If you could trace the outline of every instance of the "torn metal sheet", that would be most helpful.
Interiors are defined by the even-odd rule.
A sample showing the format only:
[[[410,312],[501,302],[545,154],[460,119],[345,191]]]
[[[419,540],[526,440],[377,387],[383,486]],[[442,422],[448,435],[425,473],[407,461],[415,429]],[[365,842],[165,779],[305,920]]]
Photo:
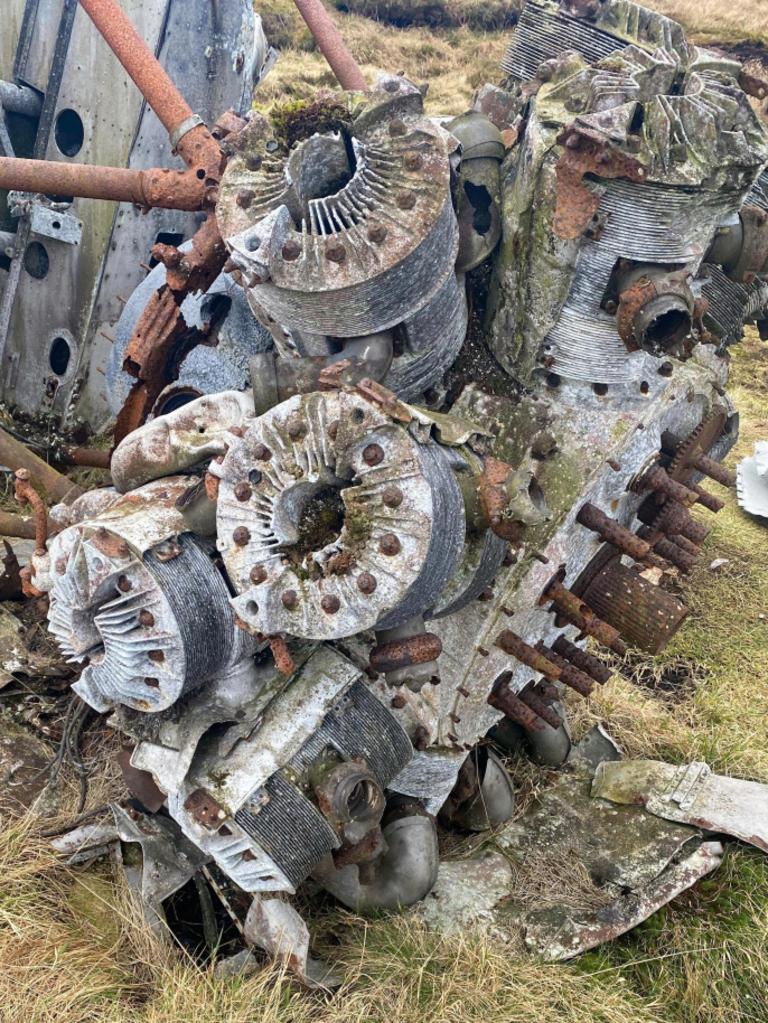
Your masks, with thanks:
[[[755,443],[754,455],[744,458],[737,467],[737,491],[738,501],[741,507],[750,514],[768,519],[768,441],[759,441]]]
[[[188,882],[208,862],[209,857],[187,840],[173,821],[163,816],[148,815],[113,804],[111,808],[119,840],[128,846],[137,845],[141,847],[141,861],[137,862],[125,852],[120,857],[130,887],[140,899],[149,925],[158,934],[163,934],[165,923],[163,903]]]
[[[768,786],[759,783],[713,774],[708,765],[698,762],[680,766],[654,761],[625,761],[621,763],[605,763],[600,766],[595,775],[592,791],[593,796],[624,805],[637,805],[665,819],[693,825],[709,832],[726,834],[768,852]]]
[[[718,867],[722,861],[723,849],[720,843],[710,841],[701,844],[680,862],[672,862],[652,884],[625,895],[592,913],[580,914],[562,908],[533,912],[527,918],[525,932],[526,944],[530,950],[550,961],[567,960],[618,937],[642,923],[657,911]]]
[[[310,935],[306,924],[295,908],[289,902],[278,899],[270,899],[257,896],[252,903],[245,921],[245,933],[247,940],[257,947],[265,951],[273,958],[282,962],[308,987],[325,991],[331,991],[340,986],[342,982],[325,963],[310,956]]]

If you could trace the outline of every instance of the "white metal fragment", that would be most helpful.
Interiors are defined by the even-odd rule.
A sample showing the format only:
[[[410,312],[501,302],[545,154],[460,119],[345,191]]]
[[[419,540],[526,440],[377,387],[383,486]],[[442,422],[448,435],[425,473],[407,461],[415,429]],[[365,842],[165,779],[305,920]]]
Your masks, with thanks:
[[[617,803],[644,806],[649,812],[668,820],[690,824],[711,832],[728,834],[768,853],[768,786],[755,782],[715,775],[706,764],[697,762],[679,767],[655,761],[625,761],[621,763],[603,763],[596,771],[591,795]]]

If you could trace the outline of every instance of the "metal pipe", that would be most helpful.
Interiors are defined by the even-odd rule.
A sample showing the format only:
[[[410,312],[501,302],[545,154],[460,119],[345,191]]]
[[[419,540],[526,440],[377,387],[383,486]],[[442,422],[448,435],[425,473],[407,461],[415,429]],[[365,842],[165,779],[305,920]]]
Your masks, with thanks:
[[[62,195],[133,203],[139,206],[194,211],[203,209],[209,201],[207,183],[189,172],[160,169],[139,170],[57,162],[0,157],[0,189],[15,189],[48,195]]]
[[[0,537],[9,537],[34,540],[36,536],[36,524],[33,518],[25,518],[16,514],[4,512],[0,512]]]
[[[66,462],[76,466],[102,469],[107,470],[110,468],[111,456],[110,452],[106,450],[82,447],[67,448],[63,453],[63,457]]]
[[[10,112],[19,114],[29,117],[39,117],[42,109],[42,98],[40,94],[31,88],[18,86],[11,82],[0,80],[0,106]]]
[[[30,472],[26,469],[20,469],[16,470],[15,494],[16,500],[22,505],[29,504],[32,510],[35,524],[35,555],[45,555],[48,535],[48,512],[44,501],[30,482]]]
[[[80,0],[80,4],[168,132],[173,147],[190,167],[208,164],[213,166],[221,162],[222,156],[220,148],[206,127],[194,113],[169,76],[137,31],[116,0]]]
[[[50,502],[72,501],[83,493],[82,489],[65,476],[59,473],[31,451],[28,447],[0,428],[0,463],[14,471],[22,467],[30,471],[30,481],[35,488],[44,492]]]
[[[321,0],[294,0],[296,7],[309,28],[322,53],[342,87],[349,90],[368,91],[368,86],[360,68],[349,50]]]

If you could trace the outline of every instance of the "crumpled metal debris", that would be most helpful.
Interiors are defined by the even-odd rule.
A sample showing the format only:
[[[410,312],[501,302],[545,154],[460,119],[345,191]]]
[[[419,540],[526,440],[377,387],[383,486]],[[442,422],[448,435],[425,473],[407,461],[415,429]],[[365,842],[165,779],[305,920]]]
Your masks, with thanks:
[[[743,459],[737,467],[737,498],[740,506],[751,515],[768,518],[768,441],[757,441],[754,447],[754,454]]]
[[[451,934],[474,926],[506,941],[523,943],[530,952],[553,961],[570,958],[627,932],[719,865],[723,848],[715,841],[706,841],[701,829],[660,819],[638,806],[617,806],[590,793],[594,769],[623,767],[617,747],[603,729],[595,728],[574,748],[570,759],[571,773],[563,774],[521,818],[497,832],[479,853],[467,859],[441,863],[437,884],[419,911],[430,926]]]
[[[699,762],[678,766],[656,761],[627,761],[620,763],[604,763],[597,769],[592,788],[593,796],[619,804],[642,806],[649,812],[668,820],[690,824],[709,832],[725,834],[755,846],[768,854],[768,785],[713,774],[707,764]]]
[[[310,938],[308,927],[297,911],[289,902],[276,898],[263,898],[257,895],[253,900],[245,922],[245,935],[250,942],[267,952],[271,958],[281,961],[307,986],[314,989],[330,991],[340,986],[341,980],[333,974],[328,966],[321,961],[313,959],[309,954]]]

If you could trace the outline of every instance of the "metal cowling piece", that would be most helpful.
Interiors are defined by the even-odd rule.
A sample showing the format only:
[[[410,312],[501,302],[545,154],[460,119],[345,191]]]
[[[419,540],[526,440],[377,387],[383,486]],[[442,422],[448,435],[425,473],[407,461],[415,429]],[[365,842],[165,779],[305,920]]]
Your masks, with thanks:
[[[370,628],[381,632],[401,627],[434,606],[461,557],[466,531],[461,492],[444,450],[434,442],[422,443],[382,408],[356,393],[331,391],[293,397],[252,422],[242,438],[234,439],[221,466],[217,521],[218,544],[236,593],[233,603],[240,620],[265,635],[280,634],[318,640],[342,639]]]
[[[97,517],[67,528],[50,543],[51,578],[49,628],[65,655],[86,666],[75,689],[86,702],[101,712],[120,704],[149,714],[168,709],[176,700],[256,647],[255,641],[236,626],[225,580],[214,564],[210,546],[188,534],[175,501],[189,488],[187,479],[177,478],[153,483],[120,499]]]
[[[636,571],[624,566],[619,557],[613,557],[587,571],[588,578],[579,586],[584,599],[633,646],[655,655],[661,652],[673,637],[689,613],[687,607],[673,595],[653,584]]]

